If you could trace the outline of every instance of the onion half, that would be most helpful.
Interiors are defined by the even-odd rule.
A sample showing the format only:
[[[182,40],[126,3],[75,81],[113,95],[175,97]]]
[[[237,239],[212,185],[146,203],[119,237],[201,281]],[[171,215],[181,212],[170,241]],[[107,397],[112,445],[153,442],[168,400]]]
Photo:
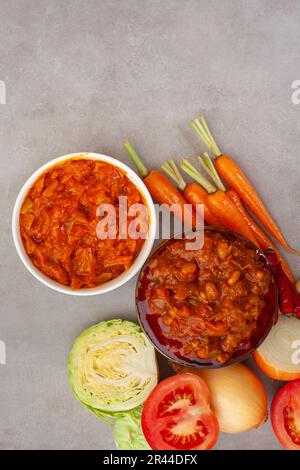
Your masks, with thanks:
[[[211,398],[211,407],[217,417],[221,431],[227,433],[236,433],[245,432],[258,427],[266,421],[267,417],[267,396],[264,385],[252,370],[242,364],[234,364],[218,369],[193,369],[174,366],[175,370],[179,372],[190,372],[198,375],[202,377],[206,383],[209,389]]]
[[[287,381],[300,378],[300,320],[295,317],[291,317],[280,315],[279,320],[276,325],[274,325],[266,339],[258,349],[254,352],[253,357],[257,365],[268,377],[279,380]]]

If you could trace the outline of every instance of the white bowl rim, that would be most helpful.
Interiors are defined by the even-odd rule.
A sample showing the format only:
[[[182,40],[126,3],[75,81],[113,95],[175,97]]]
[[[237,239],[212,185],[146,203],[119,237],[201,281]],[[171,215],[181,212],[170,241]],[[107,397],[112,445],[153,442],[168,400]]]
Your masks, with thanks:
[[[67,154],[50,160],[37,169],[25,182],[17,196],[12,215],[12,230],[13,240],[18,254],[23,263],[33,276],[45,285],[61,293],[76,296],[90,296],[97,295],[111,291],[123,285],[133,277],[140,270],[150,253],[155,239],[156,229],[156,216],[154,204],[151,196],[147,188],[140,177],[128,166],[115,158],[102,154],[90,152],[78,152]],[[133,183],[142,194],[147,204],[150,217],[148,235],[139,254],[129,269],[114,279],[94,288],[85,288],[73,291],[70,287],[62,285],[48,277],[38,270],[33,264],[26,252],[21,237],[19,227],[19,219],[21,206],[29,190],[39,177],[42,174],[50,168],[66,160],[79,158],[86,159],[97,160],[109,163],[124,171],[126,175]]]

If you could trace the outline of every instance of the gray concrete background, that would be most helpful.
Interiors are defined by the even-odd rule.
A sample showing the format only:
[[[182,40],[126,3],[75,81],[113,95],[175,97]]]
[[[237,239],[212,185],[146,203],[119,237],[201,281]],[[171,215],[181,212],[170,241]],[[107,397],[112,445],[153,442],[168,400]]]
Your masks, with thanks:
[[[0,129],[1,157],[0,161],[2,234],[0,243],[1,293],[0,339],[7,344],[7,365],[0,365],[0,449],[109,449],[114,447],[111,430],[77,403],[69,389],[66,366],[67,356],[74,339],[83,329],[100,320],[116,317],[135,319],[133,290],[135,278],[116,292],[92,298],[72,298],[52,291],[35,280],[19,261],[12,242],[10,221],[13,205],[20,187],[35,169],[50,159],[70,152],[95,151],[109,154],[129,163],[122,145],[125,137],[130,138],[151,168],[170,157],[178,158],[199,153],[200,146],[187,121],[201,112],[205,114],[223,150],[235,156],[261,194],[292,245],[300,247],[299,187],[300,107],[291,103],[291,81],[300,79],[299,64],[300,40],[300,3],[296,0],[205,0],[128,0],[73,0],[0,0],[0,79],[7,83],[7,105],[0,105]],[[220,436],[217,449],[279,449],[268,422],[259,429],[245,434]],[[299,258],[287,254],[287,258],[298,277],[300,273]],[[270,399],[279,385],[266,380]]]

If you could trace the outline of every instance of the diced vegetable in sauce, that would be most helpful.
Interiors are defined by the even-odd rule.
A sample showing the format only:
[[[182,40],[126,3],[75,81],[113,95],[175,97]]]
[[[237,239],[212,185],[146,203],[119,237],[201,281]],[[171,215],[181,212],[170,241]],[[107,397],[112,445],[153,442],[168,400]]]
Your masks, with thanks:
[[[134,240],[129,237],[125,240],[118,239],[118,233],[116,239],[98,239],[96,232],[97,224],[101,219],[95,214],[100,203],[111,203],[117,208],[120,196],[127,196],[128,207],[134,203],[144,204],[144,199],[136,187],[121,170],[110,164],[88,159],[70,159],[50,169],[39,178],[31,188],[22,205],[20,217],[20,230],[25,249],[35,266],[44,274],[54,280],[73,289],[92,288],[114,279],[131,266],[141,249],[144,242],[142,238]],[[133,218],[128,216],[128,225]],[[118,230],[118,209],[116,224]]]
[[[149,261],[140,280],[138,288],[138,304],[142,320],[152,339],[159,342],[163,349],[177,357],[197,362],[208,359],[219,364],[224,363],[240,351],[249,350],[258,335],[262,335],[276,309],[276,292],[270,269],[254,246],[240,238],[227,236],[221,231],[205,231],[204,244],[201,250],[185,250],[185,240],[171,240],[155,253]],[[263,312],[267,319],[263,320]]]

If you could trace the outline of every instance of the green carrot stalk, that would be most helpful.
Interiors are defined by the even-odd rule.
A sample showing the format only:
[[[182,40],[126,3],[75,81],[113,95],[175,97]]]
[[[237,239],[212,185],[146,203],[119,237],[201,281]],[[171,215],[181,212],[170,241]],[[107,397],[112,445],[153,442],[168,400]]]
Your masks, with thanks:
[[[191,122],[192,126],[197,133],[205,144],[216,157],[220,156],[221,152],[213,136],[210,131],[208,126],[203,116],[201,115],[199,119],[197,118],[195,119]]]
[[[137,168],[139,173],[142,178],[146,177],[148,175],[149,171],[142,161],[139,157],[136,151],[133,146],[132,146],[128,140],[126,140],[124,144],[124,146],[129,156],[134,164]]]
[[[183,178],[177,166],[174,161],[175,160],[170,159],[169,162],[163,163],[161,166],[165,173],[175,181],[181,191],[185,191],[184,190],[186,186],[186,183]]]
[[[208,193],[213,193],[217,190],[187,159],[183,159],[182,163],[180,165],[181,169],[184,171],[202,186],[205,188]]]
[[[218,189],[225,191],[226,189],[221,180],[218,174],[210,157],[207,152],[204,152],[203,157],[199,156],[197,158],[199,162],[204,169],[215,183]]]

